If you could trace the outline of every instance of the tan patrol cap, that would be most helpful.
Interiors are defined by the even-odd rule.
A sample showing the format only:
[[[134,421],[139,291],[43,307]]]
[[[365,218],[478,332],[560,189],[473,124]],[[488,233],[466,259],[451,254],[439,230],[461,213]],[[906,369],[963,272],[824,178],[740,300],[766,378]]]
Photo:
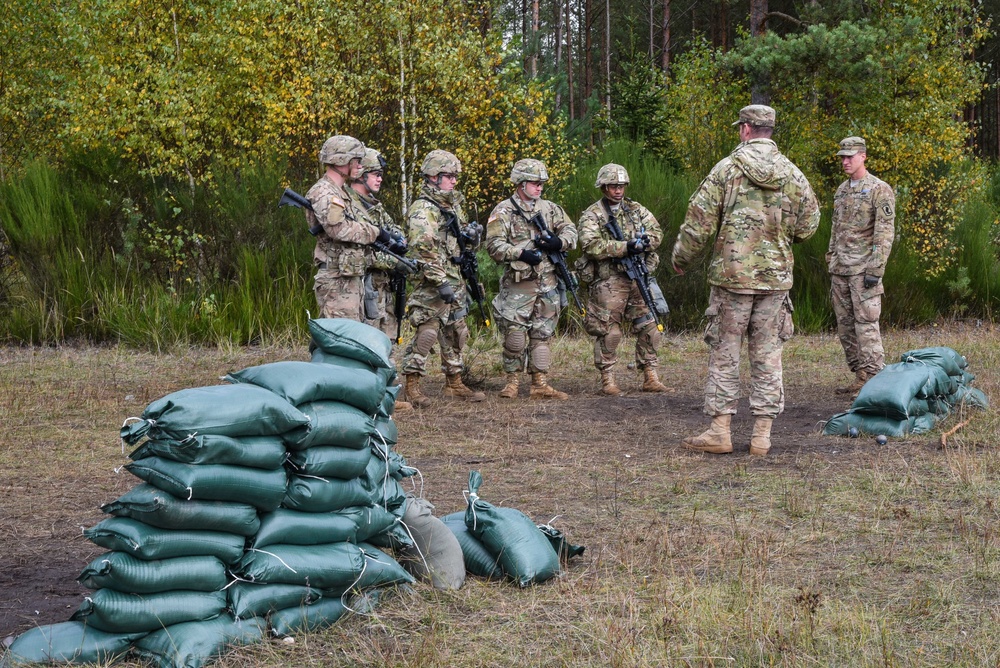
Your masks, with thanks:
[[[858,153],[867,153],[866,148],[866,142],[862,137],[852,136],[844,139],[839,143],[840,149],[837,153],[838,156],[843,156],[848,157],[853,156]]]
[[[750,105],[741,109],[739,113],[739,119],[731,125],[735,126],[744,123],[757,127],[775,127],[776,112],[772,107],[764,105]]]

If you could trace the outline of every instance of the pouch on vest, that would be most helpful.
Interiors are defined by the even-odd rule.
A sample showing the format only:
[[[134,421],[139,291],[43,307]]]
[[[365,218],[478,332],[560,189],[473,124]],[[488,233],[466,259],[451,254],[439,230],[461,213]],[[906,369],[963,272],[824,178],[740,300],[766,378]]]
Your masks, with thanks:
[[[378,293],[374,287],[371,273],[366,273],[364,277],[364,307],[365,317],[370,320],[376,320],[380,319]]]

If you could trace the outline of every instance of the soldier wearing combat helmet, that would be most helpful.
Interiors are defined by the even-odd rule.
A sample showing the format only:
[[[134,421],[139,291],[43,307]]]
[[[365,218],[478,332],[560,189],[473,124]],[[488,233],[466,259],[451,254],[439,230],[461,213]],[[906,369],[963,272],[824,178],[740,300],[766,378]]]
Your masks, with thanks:
[[[599,170],[595,184],[602,192],[602,198],[582,213],[578,225],[580,243],[583,253],[577,264],[581,279],[591,283],[584,327],[588,334],[594,336],[594,363],[601,375],[602,393],[615,396],[621,393],[614,375],[614,368],[617,362],[617,348],[623,336],[623,319],[629,322],[637,338],[635,352],[636,366],[644,372],[643,392],[665,392],[672,391],[659,381],[657,350],[661,337],[656,318],[646,305],[636,284],[625,273],[617,259],[629,256],[645,263],[650,273],[654,273],[659,262],[657,251],[662,239],[660,225],[650,211],[640,204],[624,196],[630,178],[624,166],[608,163]],[[612,218],[616,222],[623,236],[623,240],[616,240],[608,228]]]
[[[324,175],[306,194],[314,209],[305,211],[310,227],[319,226],[314,254],[314,263],[317,268],[314,287],[321,318],[346,318],[362,322],[369,320],[364,311],[364,275],[371,257],[368,245],[376,241],[392,245],[402,240],[394,239],[390,232],[369,221],[363,210],[352,199],[351,181],[358,175],[365,148],[359,140],[345,135],[337,135],[326,140],[319,153],[319,159],[326,169]]]
[[[501,398],[514,398],[518,395],[519,375],[526,365],[532,376],[529,397],[567,400],[567,395],[548,384],[547,378],[551,357],[548,341],[553,336],[562,305],[558,279],[548,253],[571,250],[577,242],[576,228],[561,207],[540,197],[548,176],[544,163],[534,159],[521,159],[513,166],[511,177],[516,192],[496,205],[488,220],[486,248],[490,256],[503,270],[499,292],[492,303],[503,337],[502,363],[508,380],[500,393]],[[545,232],[534,221],[539,216]]]
[[[454,232],[461,233],[471,246],[478,245],[482,229],[476,223],[469,224],[463,206],[461,193],[455,189],[462,165],[454,154],[443,150],[433,150],[424,159],[421,170],[424,179],[419,196],[411,205],[408,220],[408,238],[411,255],[422,263],[421,268],[413,277],[415,286],[409,300],[409,319],[416,333],[404,352],[402,371],[405,377],[405,398],[418,408],[429,406],[432,401],[420,391],[419,381],[426,373],[427,358],[435,344],[439,344],[442,368],[446,378],[444,396],[474,401],[483,401],[486,395],[469,389],[462,381],[464,365],[462,356],[469,334],[465,320],[468,310],[465,284],[458,265],[450,260],[460,255],[459,241]]]
[[[750,445],[750,455],[764,455],[769,451],[772,420],[783,411],[782,347],[793,331],[790,295],[794,258],[791,246],[814,235],[821,215],[816,197],[803,173],[780,152],[771,137],[775,124],[775,109],[764,105],[744,106],[736,122],[740,142],[730,155],[715,165],[691,197],[688,210],[674,246],[672,258],[675,271],[680,274],[707,243],[715,242],[707,276],[711,291],[706,316],[705,342],[710,346],[709,377],[706,385],[704,412],[713,419],[710,427],[702,434],[682,440],[683,448],[718,454],[733,452],[730,425],[740,394],[739,363],[743,339],[748,339],[751,375],[750,407],[755,419]]]
[[[884,287],[882,281],[894,237],[895,197],[891,186],[868,172],[865,163],[867,155],[866,141],[860,137],[848,137],[841,141],[838,153],[847,178],[835,192],[830,242],[826,257],[831,278],[831,295],[837,322],[838,335],[850,369],[856,375],[853,383],[836,391],[841,394],[856,394],[866,382],[884,367],[884,353],[879,324]]]

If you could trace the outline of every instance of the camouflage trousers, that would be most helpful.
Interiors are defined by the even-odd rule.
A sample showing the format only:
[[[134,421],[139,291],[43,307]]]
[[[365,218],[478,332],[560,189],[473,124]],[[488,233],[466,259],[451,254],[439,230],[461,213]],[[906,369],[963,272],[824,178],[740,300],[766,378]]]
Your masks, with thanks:
[[[422,376],[426,375],[427,358],[432,351],[435,343],[439,345],[442,371],[445,375],[460,375],[464,369],[462,356],[469,334],[465,319],[468,309],[464,284],[455,286],[456,303],[448,304],[440,297],[437,287],[427,283],[420,283],[410,296],[408,310],[410,322],[414,329],[414,335],[404,352],[401,371],[405,375],[417,374]]]
[[[325,269],[320,269],[317,273],[314,280],[314,292],[316,296],[320,318],[344,318],[360,322],[371,322],[365,319],[364,309],[364,285],[362,276],[343,276],[335,275]]]
[[[622,323],[624,318],[629,320],[636,335],[635,357],[637,368],[658,368],[657,349],[661,339],[655,318],[650,312],[634,282],[625,275],[615,274],[592,284],[589,289],[589,298],[584,324],[587,333],[595,337],[594,350],[594,365],[600,371],[611,370],[617,363],[617,348],[623,336]]]
[[[548,373],[551,361],[551,353],[548,342],[554,334],[560,314],[560,295],[556,287],[547,292],[539,292],[538,281],[530,280],[516,282],[505,280],[501,281],[500,291],[491,304],[503,337],[502,365],[506,373],[521,372],[526,366],[531,373]]]
[[[880,333],[879,320],[881,312],[881,299],[884,289],[882,282],[868,291],[864,287],[864,274],[851,276],[831,275],[831,299],[836,318],[838,335],[851,371],[855,373],[863,372],[869,376],[877,374],[885,365],[885,354]]]
[[[712,285],[709,304],[705,314],[707,321],[704,338],[710,348],[708,381],[706,385],[704,411],[710,417],[736,413],[740,390],[739,364],[743,340],[747,340],[751,379],[750,400],[751,413],[755,416],[774,418],[783,411],[784,401],[782,370],[782,347],[793,333],[792,306],[787,290],[753,294],[740,294]]]
[[[398,359],[398,346],[396,341],[397,333],[397,320],[395,316],[395,295],[390,277],[387,273],[379,271],[372,271],[373,285],[378,294],[378,301],[379,315],[378,319],[370,323],[388,336],[393,343],[391,358],[394,361]]]

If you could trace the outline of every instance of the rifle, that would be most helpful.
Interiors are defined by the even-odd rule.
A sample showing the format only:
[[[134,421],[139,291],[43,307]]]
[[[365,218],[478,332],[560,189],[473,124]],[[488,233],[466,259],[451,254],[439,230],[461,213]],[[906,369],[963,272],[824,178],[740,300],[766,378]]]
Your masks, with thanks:
[[[485,325],[490,328],[491,323],[484,306],[485,296],[483,288],[479,280],[478,271],[478,259],[476,253],[467,245],[471,239],[459,227],[457,214],[453,211],[445,210],[439,208],[446,219],[449,231],[455,236],[458,242],[460,251],[458,256],[450,258],[451,262],[459,266],[460,272],[466,284],[466,289],[469,295],[477,304]]]
[[[307,198],[286,187],[278,203],[278,208],[288,205],[314,212],[312,203]],[[405,266],[411,272],[416,272],[419,268],[419,262],[407,258],[393,251],[383,243],[375,240],[371,245],[376,251],[384,253],[392,257]],[[322,232],[323,228],[321,224],[317,222],[309,228],[309,233],[315,237]]]
[[[616,259],[627,275],[636,285],[644,302],[656,321],[658,331],[663,332],[665,327],[659,316],[669,313],[669,308],[657,284],[652,280],[645,262],[645,257],[631,256]],[[626,240],[613,212],[605,200],[604,205],[609,220],[605,227],[615,241],[626,241]],[[646,234],[643,226],[640,230],[640,235]]]
[[[396,341],[397,345],[401,345],[402,341],[402,331],[403,319],[405,318],[407,298],[406,291],[406,275],[397,271],[392,274],[390,282],[390,286],[394,293],[394,315],[397,321],[397,332]]]
[[[578,293],[579,283],[570,271],[566,263],[567,255],[566,251],[545,251],[546,255],[555,268],[558,279],[563,284],[564,288],[569,290],[577,307],[582,315],[586,316],[586,311],[579,298]],[[553,236],[540,212],[536,212],[529,220],[512,196],[510,201],[523,219],[532,224],[538,229],[541,236],[547,239]]]

